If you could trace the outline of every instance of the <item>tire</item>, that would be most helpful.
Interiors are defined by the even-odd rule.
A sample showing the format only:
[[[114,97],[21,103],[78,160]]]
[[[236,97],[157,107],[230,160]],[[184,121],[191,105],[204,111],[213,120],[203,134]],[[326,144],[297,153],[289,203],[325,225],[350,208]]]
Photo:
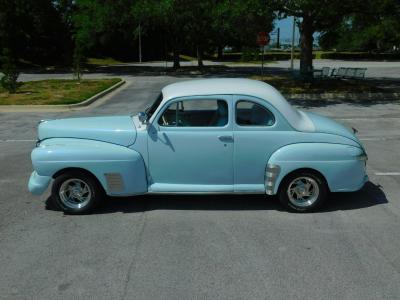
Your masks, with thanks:
[[[52,186],[52,202],[65,213],[70,214],[83,214],[91,212],[103,199],[105,194],[103,189],[97,180],[90,174],[80,171],[69,171],[58,176],[55,179]]]
[[[300,171],[286,177],[281,184],[279,190],[279,200],[288,209],[295,212],[308,212],[313,211],[322,206],[326,200],[328,195],[328,188],[324,178],[320,175],[309,171]]]

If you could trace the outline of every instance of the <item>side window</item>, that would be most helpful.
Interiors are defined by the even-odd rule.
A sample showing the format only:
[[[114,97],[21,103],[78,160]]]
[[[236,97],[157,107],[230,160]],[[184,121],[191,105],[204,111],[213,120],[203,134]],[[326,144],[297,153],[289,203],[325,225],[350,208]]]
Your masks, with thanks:
[[[200,100],[185,100],[173,103],[164,111],[158,121],[159,125],[164,126],[191,127],[220,127],[225,126],[228,122],[228,106],[226,100],[218,100],[210,99]]]
[[[241,126],[271,126],[275,123],[275,119],[272,113],[267,109],[261,105],[251,101],[243,100],[239,100],[236,104],[236,123]]]

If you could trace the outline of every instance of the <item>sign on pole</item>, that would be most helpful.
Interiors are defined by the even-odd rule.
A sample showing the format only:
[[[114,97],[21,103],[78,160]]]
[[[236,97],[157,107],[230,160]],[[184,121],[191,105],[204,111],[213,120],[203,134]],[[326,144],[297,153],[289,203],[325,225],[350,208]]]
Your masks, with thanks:
[[[264,47],[269,43],[270,39],[270,37],[268,33],[264,31],[262,31],[258,33],[257,38],[257,44],[262,48],[261,61],[262,59],[261,74],[263,77],[264,59]]]
[[[257,44],[260,46],[265,46],[269,43],[270,39],[269,34],[268,34],[264,31],[262,31],[258,33],[257,38]]]

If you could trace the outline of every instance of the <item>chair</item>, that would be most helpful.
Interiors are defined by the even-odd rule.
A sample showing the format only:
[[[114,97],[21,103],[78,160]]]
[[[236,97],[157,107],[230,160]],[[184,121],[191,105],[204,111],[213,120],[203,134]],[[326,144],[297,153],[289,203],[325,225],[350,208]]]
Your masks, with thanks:
[[[361,79],[365,78],[365,74],[367,70],[367,68],[357,68],[354,76],[357,79]]]
[[[356,70],[356,68],[347,68],[345,73],[344,78],[350,78],[348,79],[355,78]]]
[[[340,67],[337,71],[335,77],[340,78],[346,77],[345,76],[348,68]]]
[[[330,71],[330,67],[323,67],[322,69],[322,73],[321,75],[324,79],[325,78],[329,77]]]
[[[312,72],[313,78],[322,78],[323,76],[323,70],[318,69],[314,69]]]

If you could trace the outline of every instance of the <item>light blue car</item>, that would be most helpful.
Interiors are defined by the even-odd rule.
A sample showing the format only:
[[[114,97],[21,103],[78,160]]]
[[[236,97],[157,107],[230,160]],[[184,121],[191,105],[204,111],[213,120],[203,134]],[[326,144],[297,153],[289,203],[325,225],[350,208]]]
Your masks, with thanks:
[[[244,79],[205,79],[181,82],[166,86],[155,101],[146,111],[136,116],[116,116],[61,119],[41,122],[38,131],[39,140],[31,155],[34,170],[29,181],[29,190],[34,194],[43,194],[52,180],[52,199],[65,213],[87,213],[100,203],[104,196],[128,196],[148,193],[193,194],[219,193],[258,194],[277,195],[282,203],[291,210],[303,212],[315,209],[325,201],[329,192],[347,192],[359,190],[368,179],[366,172],[367,155],[363,146],[356,136],[343,126],[330,119],[316,114],[303,112],[293,108],[274,87],[259,81]]]

